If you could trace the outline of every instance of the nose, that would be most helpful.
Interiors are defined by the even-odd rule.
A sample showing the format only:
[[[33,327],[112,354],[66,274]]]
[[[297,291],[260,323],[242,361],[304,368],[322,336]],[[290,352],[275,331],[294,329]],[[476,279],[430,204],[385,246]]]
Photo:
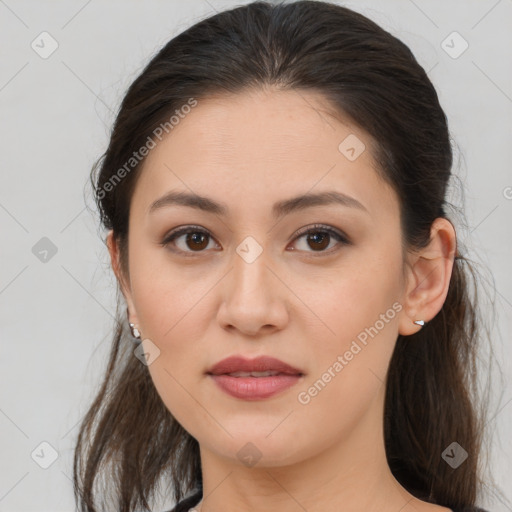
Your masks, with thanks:
[[[279,278],[276,272],[269,267],[270,262],[264,250],[254,261],[247,260],[235,252],[233,258],[233,265],[227,276],[223,279],[222,300],[217,317],[218,322],[224,329],[235,330],[253,337],[259,334],[267,334],[282,329],[288,321],[287,298],[287,288]]]

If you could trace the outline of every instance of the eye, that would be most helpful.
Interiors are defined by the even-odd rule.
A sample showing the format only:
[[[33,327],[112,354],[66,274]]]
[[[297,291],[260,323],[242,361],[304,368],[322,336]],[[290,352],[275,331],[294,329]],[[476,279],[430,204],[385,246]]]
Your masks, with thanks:
[[[186,253],[201,252],[208,247],[208,239],[212,237],[208,232],[198,226],[188,226],[186,227],[180,228],[170,233],[161,243],[162,246],[167,247],[172,243],[178,247],[177,251],[170,248],[173,252],[181,252]],[[181,242],[181,246],[175,242],[185,235],[187,236]]]
[[[333,238],[339,243],[336,245],[350,245],[351,243],[345,235],[338,231],[328,226],[317,224],[313,226],[304,228],[295,234],[297,241],[305,237],[305,246],[313,249],[313,251],[305,251],[308,252],[332,253],[338,249],[331,250],[334,247],[329,245]]]

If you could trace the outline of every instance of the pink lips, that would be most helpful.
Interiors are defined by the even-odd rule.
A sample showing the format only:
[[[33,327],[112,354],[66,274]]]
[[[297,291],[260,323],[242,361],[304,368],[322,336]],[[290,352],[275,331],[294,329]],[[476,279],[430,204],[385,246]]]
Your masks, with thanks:
[[[263,356],[250,360],[240,356],[235,356],[223,359],[206,372],[223,391],[234,397],[249,400],[258,400],[267,398],[285,390],[297,383],[304,374],[299,370],[273,357]],[[268,372],[276,373],[268,376],[240,376],[228,375],[238,372]]]

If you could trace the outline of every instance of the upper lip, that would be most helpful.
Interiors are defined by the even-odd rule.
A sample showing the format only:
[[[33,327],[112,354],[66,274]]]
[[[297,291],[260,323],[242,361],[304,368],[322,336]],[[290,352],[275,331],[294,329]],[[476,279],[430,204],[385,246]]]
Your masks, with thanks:
[[[254,371],[277,371],[281,373],[295,375],[303,375],[302,371],[280,360],[269,356],[262,356],[252,359],[248,359],[242,356],[231,356],[220,361],[210,368],[207,372],[209,374],[217,375],[233,373],[239,371],[249,372]]]

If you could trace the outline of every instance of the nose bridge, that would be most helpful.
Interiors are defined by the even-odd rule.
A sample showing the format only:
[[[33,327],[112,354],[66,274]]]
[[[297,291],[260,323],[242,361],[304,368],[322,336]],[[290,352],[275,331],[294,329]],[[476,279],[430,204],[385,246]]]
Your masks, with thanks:
[[[232,269],[228,276],[227,286],[224,291],[223,300],[218,313],[218,320],[224,327],[228,326],[237,328],[241,332],[254,335],[263,327],[283,328],[287,320],[287,309],[280,296],[281,291],[275,277],[271,271],[270,250],[263,247],[252,237],[247,237],[236,247],[232,257]]]
[[[269,251],[264,249],[263,245],[258,242],[253,236],[246,236],[236,248],[233,258],[233,267],[232,278],[236,289],[235,293],[251,294],[255,291],[266,293],[268,284],[269,271],[267,267]]]

